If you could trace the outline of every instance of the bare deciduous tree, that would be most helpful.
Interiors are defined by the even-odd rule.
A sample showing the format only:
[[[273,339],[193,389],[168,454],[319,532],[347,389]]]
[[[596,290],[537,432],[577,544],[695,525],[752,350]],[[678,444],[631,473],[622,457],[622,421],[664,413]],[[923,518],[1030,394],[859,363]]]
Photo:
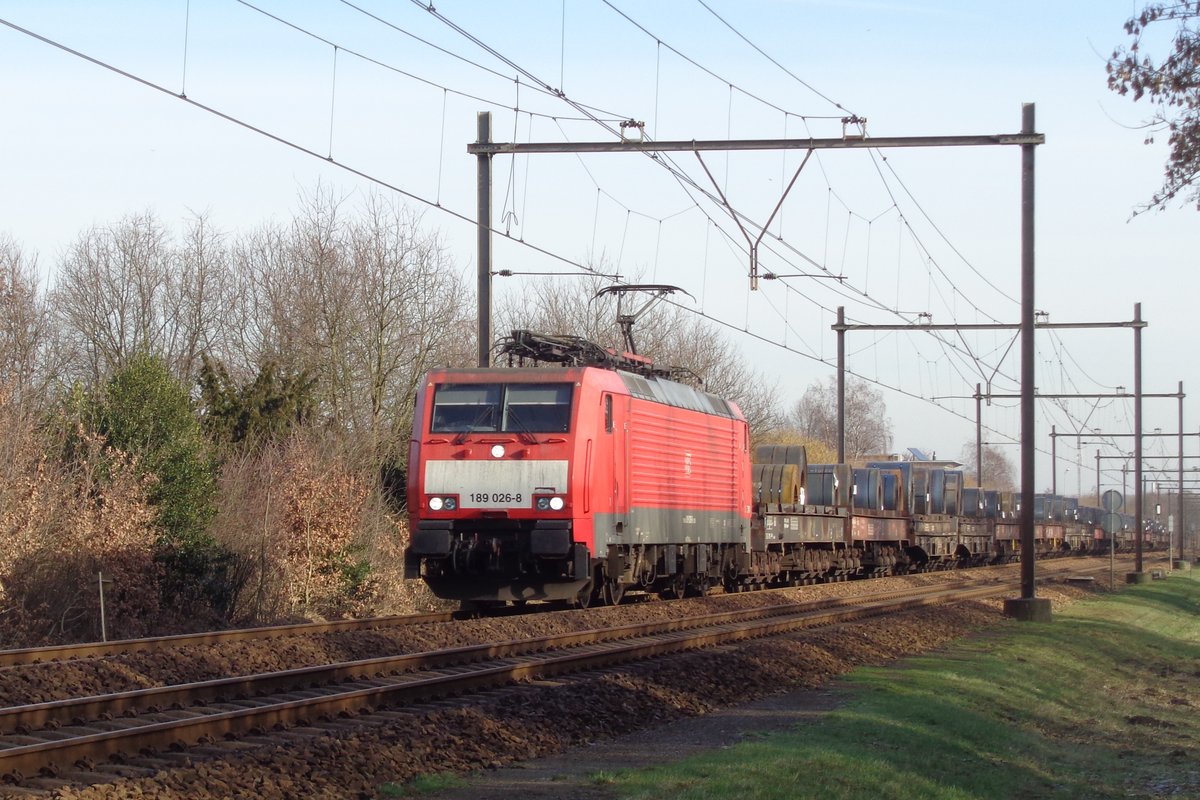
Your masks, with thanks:
[[[363,218],[351,227],[349,239],[357,279],[353,285],[357,316],[348,353],[362,398],[356,409],[356,427],[370,431],[374,447],[386,451],[396,440],[406,440],[411,423],[413,398],[422,374],[436,366],[460,363],[469,356],[470,338],[462,334],[472,328],[465,312],[468,305],[466,294],[438,238],[421,230],[421,217],[409,210],[373,196],[365,206]]]
[[[845,452],[847,458],[889,453],[892,445],[892,427],[881,392],[862,380],[847,378],[845,393]],[[792,410],[794,424],[801,434],[827,444],[837,452],[837,378],[831,374],[827,380],[810,385]]]
[[[980,452],[982,459],[982,486],[988,489],[1010,491],[1016,488],[1013,465],[1000,449],[991,445],[982,445]],[[969,485],[976,486],[976,443],[972,441],[964,444],[961,451],[960,460],[963,464]]]
[[[157,219],[148,214],[127,217],[108,228],[93,227],[77,239],[60,265],[53,303],[58,319],[59,334],[72,356],[73,376],[89,384],[97,384],[139,352],[157,353],[162,342],[161,319],[157,310],[167,290],[167,235]]]
[[[352,215],[327,191],[320,190],[306,199],[300,213],[290,226],[265,228],[239,243],[235,260],[245,288],[236,299],[242,334],[233,347],[240,356],[232,361],[247,375],[268,359],[298,370],[306,370],[316,378],[320,417],[356,435],[370,459],[398,455],[396,443],[407,439],[413,394],[422,374],[433,366],[457,363],[471,351],[462,332],[472,329],[464,313],[469,305],[463,285],[436,235],[422,229],[420,215],[379,197],[368,198],[359,215]]]
[[[92,385],[100,382],[140,353],[160,357],[176,378],[189,383],[198,367],[200,351],[222,340],[228,327],[227,306],[229,281],[222,242],[203,215],[193,219],[182,248],[175,247],[167,230],[152,213],[128,216],[108,227],[92,227],[76,240],[59,266],[57,284],[51,298],[60,343],[68,363],[67,377]]]
[[[27,256],[12,238],[0,236],[0,385],[6,388],[12,402],[41,404],[44,382],[52,371],[48,358],[49,322],[45,300],[38,289],[36,259]]]
[[[235,286],[224,235],[213,227],[206,215],[196,215],[190,221],[184,233],[181,245],[172,252],[172,268],[168,281],[170,289],[163,306],[167,321],[162,355],[175,377],[185,382],[195,377],[200,367],[200,357],[204,352],[224,359],[230,350],[231,333],[235,328],[229,311],[233,305]]]
[[[1200,57],[1200,0],[1174,0],[1170,2],[1147,2],[1140,14],[1127,20],[1124,26],[1132,41],[1129,47],[1116,47],[1107,63],[1108,87],[1122,95],[1131,95],[1135,102],[1144,98],[1155,108],[1145,126],[1148,131],[1145,142],[1152,144],[1157,133],[1166,132],[1169,150],[1162,188],[1139,211],[1165,207],[1176,197],[1183,197],[1200,207],[1200,73],[1196,66]],[[1148,56],[1143,41],[1151,31],[1171,35],[1170,52],[1158,59]]]

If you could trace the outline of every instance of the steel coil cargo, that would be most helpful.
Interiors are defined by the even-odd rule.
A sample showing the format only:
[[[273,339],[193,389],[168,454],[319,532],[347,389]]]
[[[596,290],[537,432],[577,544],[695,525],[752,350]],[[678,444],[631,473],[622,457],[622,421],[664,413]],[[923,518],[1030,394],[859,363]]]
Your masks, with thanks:
[[[964,474],[960,471],[947,469],[944,473],[944,514],[956,516],[962,513],[962,492],[964,485]]]
[[[945,499],[946,471],[942,469],[930,469],[928,473],[928,482],[927,491],[928,499],[928,514],[946,514]]]
[[[808,464],[805,486],[808,505],[846,507],[850,505],[852,482],[851,466],[844,464]]]
[[[789,464],[797,467],[801,475],[801,482],[807,465],[806,448],[802,445],[760,445],[755,449],[754,462],[758,464]]]
[[[1016,518],[1020,509],[1020,499],[1018,493],[1010,491],[1000,492],[1000,517],[1004,519],[1011,519]]]
[[[1000,514],[1001,496],[1001,492],[994,490],[984,490],[984,516],[991,519],[998,518]]]
[[[975,487],[966,487],[961,490],[961,512],[963,516],[975,518],[984,516],[984,505],[983,490]]]
[[[1049,506],[1046,495],[1039,494],[1034,496],[1033,513],[1033,518],[1037,521],[1045,521],[1052,518],[1052,510]]]
[[[1062,498],[1062,505],[1064,513],[1064,518],[1068,521],[1079,521],[1079,512],[1080,506],[1077,498],[1071,497]]]
[[[906,512],[914,505],[912,482],[913,466],[911,462],[895,461],[876,461],[867,463],[866,467],[880,469],[883,477],[883,506],[884,510]]]
[[[883,509],[889,511],[896,511],[906,513],[908,509],[907,482],[903,471],[896,469],[880,469],[883,498]]]
[[[765,511],[781,511],[783,506],[794,506],[802,502],[800,479],[800,471],[795,464],[768,464],[752,464],[752,473],[754,496],[758,509]]]
[[[880,470],[868,468],[853,469],[853,507],[868,510],[879,510],[883,508],[882,478]]]
[[[910,485],[910,495],[911,499],[910,506],[913,514],[920,515],[930,514],[930,496],[929,492],[930,470],[926,468],[913,468]]]
[[[1041,521],[1063,521],[1065,514],[1065,499],[1056,495],[1044,494],[1036,494],[1034,500],[1034,519]]]

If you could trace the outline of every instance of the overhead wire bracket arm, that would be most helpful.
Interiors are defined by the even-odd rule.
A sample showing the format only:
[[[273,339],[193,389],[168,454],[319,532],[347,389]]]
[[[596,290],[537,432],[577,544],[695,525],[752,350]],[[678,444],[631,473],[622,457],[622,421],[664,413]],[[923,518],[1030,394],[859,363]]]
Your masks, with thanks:
[[[1045,135],[1039,133],[1018,134],[850,138],[768,139],[740,140],[693,140],[647,141],[628,140],[583,142],[467,143],[467,152],[472,155],[489,154],[613,152],[667,152],[787,149],[866,149],[875,148],[1022,145],[1040,145],[1045,143]]]
[[[750,260],[750,289],[753,291],[758,289],[759,276],[758,271],[758,247],[771,224],[794,185],[803,169],[814,151],[809,149],[778,201],[766,222],[761,227],[760,232],[757,238],[752,239],[718,183],[701,156],[699,150],[694,151],[696,156],[730,216],[738,226],[748,244]]]

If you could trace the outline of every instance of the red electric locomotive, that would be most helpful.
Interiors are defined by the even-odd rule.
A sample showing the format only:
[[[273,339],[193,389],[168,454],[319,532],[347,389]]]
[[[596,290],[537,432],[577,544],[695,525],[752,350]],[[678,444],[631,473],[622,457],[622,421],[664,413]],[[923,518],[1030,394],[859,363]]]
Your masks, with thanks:
[[[558,347],[566,340],[515,332],[509,341],[537,348],[569,366],[460,369],[429,372],[417,394],[409,464],[408,493],[411,539],[406,555],[406,574],[421,577],[439,597],[477,602],[525,601],[534,599],[618,602],[628,588],[681,596],[735,570],[749,536],[751,520],[749,431],[739,408],[721,398],[664,377],[638,357],[602,351],[580,358],[575,349]]]

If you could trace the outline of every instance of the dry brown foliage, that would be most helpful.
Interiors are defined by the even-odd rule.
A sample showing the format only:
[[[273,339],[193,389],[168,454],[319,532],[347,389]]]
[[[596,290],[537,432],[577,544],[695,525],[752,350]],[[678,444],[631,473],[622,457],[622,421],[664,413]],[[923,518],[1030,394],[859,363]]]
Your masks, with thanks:
[[[101,638],[98,575],[104,575],[107,630],[109,639],[141,635],[152,628],[160,612],[159,568],[153,556],[157,535],[152,507],[147,503],[147,482],[139,478],[131,458],[105,449],[103,439],[80,432],[81,454],[69,467],[48,458],[36,427],[5,391],[0,391],[0,532],[0,648]]]
[[[249,572],[234,614],[236,622],[260,624],[289,619],[405,612],[431,608],[436,602],[420,582],[403,580],[403,549],[407,541],[404,523],[388,509],[375,479],[349,467],[351,460],[337,443],[309,429],[226,461],[219,482],[219,509],[210,531],[221,544],[240,555]]]
[[[361,615],[400,614],[446,609],[452,605],[434,596],[422,580],[406,580],[403,576],[403,554],[409,540],[408,520],[389,511],[381,495],[377,491],[363,521],[368,532],[365,555],[370,565],[370,572],[358,603],[357,613]]]

